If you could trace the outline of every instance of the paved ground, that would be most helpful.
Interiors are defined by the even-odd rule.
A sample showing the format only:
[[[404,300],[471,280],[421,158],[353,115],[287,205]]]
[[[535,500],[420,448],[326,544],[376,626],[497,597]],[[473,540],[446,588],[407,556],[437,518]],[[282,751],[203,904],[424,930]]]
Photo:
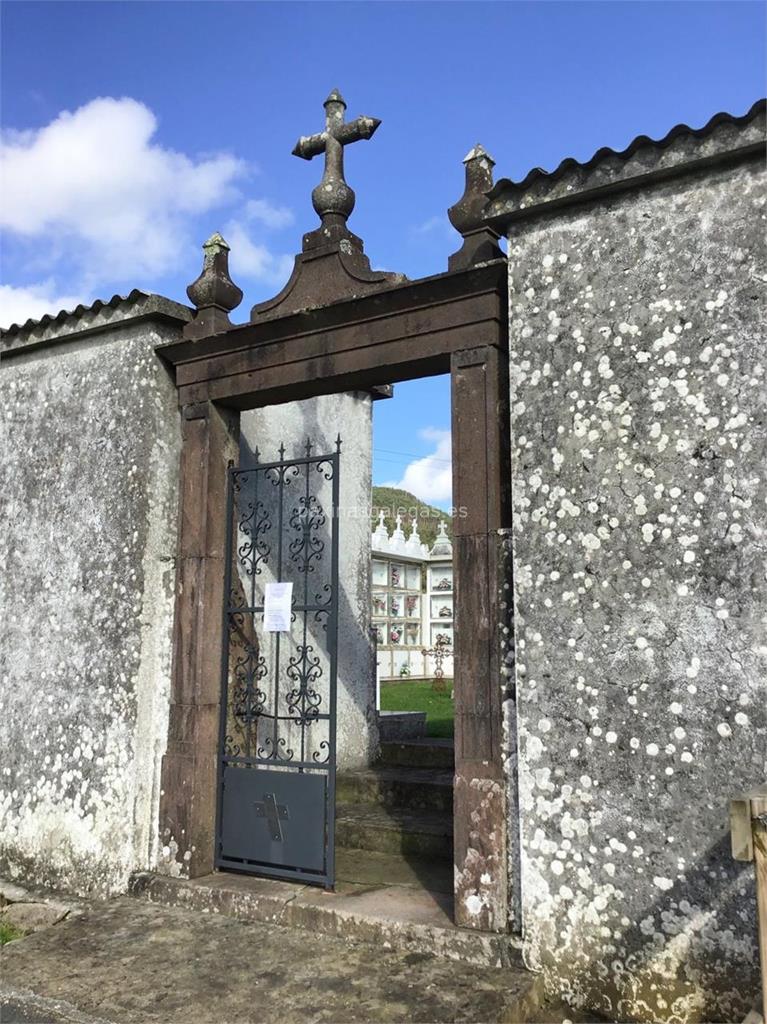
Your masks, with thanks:
[[[158,906],[126,897],[89,906],[82,914],[3,947],[0,956],[0,1003],[2,1024],[49,1024],[283,1024],[379,1024],[523,1021],[515,1004],[518,973],[472,966],[416,953],[397,953],[378,946],[263,924],[251,924],[223,917]]]
[[[83,1014],[74,1007],[59,1000],[51,1000],[40,998],[29,992],[20,992],[14,997],[5,998],[0,994],[0,1024],[110,1024],[108,1022]]]

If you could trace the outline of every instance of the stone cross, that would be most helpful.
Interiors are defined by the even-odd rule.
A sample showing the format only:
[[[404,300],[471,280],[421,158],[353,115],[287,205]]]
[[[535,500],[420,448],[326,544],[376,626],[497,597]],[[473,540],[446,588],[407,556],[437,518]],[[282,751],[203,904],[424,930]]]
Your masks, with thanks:
[[[324,131],[310,136],[301,136],[293,150],[293,154],[307,160],[325,152],[325,165],[322,180],[312,193],[313,207],[322,220],[322,228],[335,228],[334,234],[343,228],[355,205],[355,194],[344,179],[343,158],[343,147],[348,144],[371,137],[381,122],[376,118],[361,116],[350,122],[343,120],[346,104],[338,89],[332,91],[324,103],[326,127]],[[333,240],[327,231],[328,240]]]

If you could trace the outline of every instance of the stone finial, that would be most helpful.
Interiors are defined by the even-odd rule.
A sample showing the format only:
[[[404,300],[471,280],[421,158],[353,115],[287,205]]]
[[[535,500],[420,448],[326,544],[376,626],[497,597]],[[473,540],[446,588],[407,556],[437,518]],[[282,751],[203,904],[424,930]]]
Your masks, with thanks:
[[[453,226],[464,238],[462,248],[448,258],[448,270],[457,270],[505,257],[498,244],[499,234],[482,222],[482,212],[487,203],[487,193],[492,189],[494,161],[481,144],[472,148],[464,159],[465,171],[465,188],[462,197],[448,211],[448,218]]]
[[[184,336],[188,338],[201,338],[226,330],[232,326],[228,313],[242,301],[243,293],[233,282],[229,276],[228,263],[229,246],[219,232],[215,232],[202,246],[204,254],[202,274],[187,288],[187,295],[197,309],[195,317],[184,329]]]
[[[384,551],[388,550],[389,540],[389,535],[385,523],[385,512],[381,508],[378,515],[378,523],[375,530],[372,535],[371,540],[373,550]]]
[[[390,552],[398,554],[406,554],[406,547],[407,541],[402,527],[403,523],[401,514],[397,513],[395,520],[395,526],[390,539]]]
[[[418,526],[417,519],[414,517],[412,521],[410,536],[407,541],[406,548],[407,553],[415,557],[421,557],[422,553],[422,546],[418,530]]]

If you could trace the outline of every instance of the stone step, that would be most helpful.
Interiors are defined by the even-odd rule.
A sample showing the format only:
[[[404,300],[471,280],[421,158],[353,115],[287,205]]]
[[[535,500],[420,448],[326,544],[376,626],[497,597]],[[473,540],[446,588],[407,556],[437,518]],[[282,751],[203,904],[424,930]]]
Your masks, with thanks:
[[[416,811],[404,809],[387,809],[371,804],[339,804],[336,809],[336,825],[335,834],[337,847],[402,854],[451,861],[453,857],[452,835],[453,831],[451,815],[435,811]]]
[[[379,735],[381,742],[393,742],[405,740],[423,738],[426,733],[426,712],[408,711],[378,711],[378,718]]]
[[[418,857],[414,855],[357,849],[336,848],[336,876],[339,887],[359,886],[384,888],[394,886],[425,890],[432,894],[442,894],[447,896],[446,906],[451,902],[454,886],[454,869],[452,861]]]
[[[336,795],[339,803],[372,803],[388,808],[403,808],[437,810],[452,815],[453,801],[453,773],[448,769],[423,769],[379,766],[368,769],[339,773],[336,782]]]
[[[338,880],[335,893],[307,885],[226,872],[216,872],[192,881],[149,873],[137,873],[131,878],[130,893],[135,897],[155,903],[189,909],[200,913],[227,916],[254,923],[266,923],[304,930],[315,936],[333,936],[375,944],[378,949],[431,956],[483,967],[503,968],[503,976],[514,982],[515,972],[523,968],[519,940],[510,936],[459,929],[452,922],[452,895],[422,889],[419,885],[376,884],[368,879],[358,883]],[[542,976],[525,975],[534,987],[536,1006],[543,997]],[[369,855],[368,868],[376,861],[379,872],[387,871],[386,855]],[[509,1019],[519,1022],[527,1019],[521,1014]],[[528,1005],[524,1011],[531,1014],[533,1007]],[[344,860],[339,850],[339,866]]]
[[[541,979],[518,966],[479,966],[410,950],[403,952],[384,942],[348,941],[341,921],[331,934],[320,935],[259,920],[232,920],[226,894],[206,895],[202,886],[191,901],[178,891],[191,883],[166,882],[166,893],[152,892],[151,902],[124,897],[91,904],[85,916],[65,921],[45,934],[3,946],[0,1012],[3,1021],[93,1024],[160,1024],[299,1024],[324,1021],[351,1024],[433,1024],[438,1021],[465,1024],[529,1021],[541,1003]]]
[[[381,766],[398,767],[433,768],[454,769],[454,748],[453,741],[449,739],[425,738],[427,739],[390,742],[382,742],[380,748],[379,762]]]

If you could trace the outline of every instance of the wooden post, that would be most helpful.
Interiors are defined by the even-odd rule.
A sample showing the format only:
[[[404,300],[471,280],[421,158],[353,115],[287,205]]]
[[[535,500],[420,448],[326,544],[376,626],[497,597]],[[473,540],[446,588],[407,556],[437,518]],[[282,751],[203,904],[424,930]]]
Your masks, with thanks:
[[[735,860],[754,862],[757,900],[757,915],[762,985],[762,1019],[767,1023],[767,785],[730,801],[732,854]]]
[[[216,780],[224,587],[227,467],[238,455],[239,415],[206,402],[182,407],[182,447],[180,473],[179,533],[168,748],[161,765],[160,838],[166,864],[175,862],[185,876],[195,877],[209,873],[213,867],[216,808]]]
[[[455,879],[455,920],[459,926],[499,932],[509,929],[506,786],[503,771],[503,735],[497,573],[499,529],[510,524],[507,374],[505,357],[498,348],[488,346],[454,353],[451,363],[452,393],[453,501],[457,511],[454,517],[455,627],[454,668],[455,730],[454,843]]]

